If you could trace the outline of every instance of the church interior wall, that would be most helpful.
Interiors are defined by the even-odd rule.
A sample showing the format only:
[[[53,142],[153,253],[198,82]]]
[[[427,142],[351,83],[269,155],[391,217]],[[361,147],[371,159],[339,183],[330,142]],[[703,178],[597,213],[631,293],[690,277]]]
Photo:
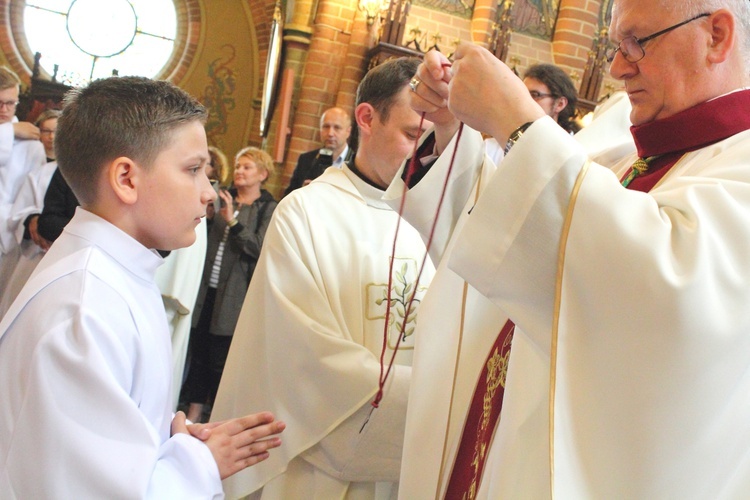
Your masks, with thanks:
[[[279,152],[277,173],[266,185],[277,198],[288,182],[299,154],[319,146],[318,123],[323,110],[334,105],[353,110],[357,85],[367,69],[368,54],[377,43],[378,20],[370,25],[357,0],[279,0],[284,22],[282,42],[283,56],[279,79],[285,70],[293,80],[289,115],[282,120],[278,99],[266,139],[259,134],[261,101],[276,0],[243,0],[232,2],[209,0],[174,0],[179,12],[189,19],[187,45],[181,48],[189,57],[181,58],[164,77],[173,81],[200,99],[209,107],[210,117],[206,127],[209,142],[223,149],[229,157],[248,144]],[[525,16],[531,29],[512,31],[506,63],[522,75],[527,67],[538,62],[552,62],[564,68],[579,85],[595,36],[601,28],[602,3],[612,0],[546,0],[557,12],[556,22],[546,37],[527,33],[534,30],[533,15]],[[471,15],[456,15],[430,6],[430,0],[414,0],[407,20],[402,46],[417,38],[422,50],[436,42],[443,52],[452,53],[458,41],[471,41],[489,47],[491,30],[504,3],[493,0],[476,0]],[[20,50],[13,36],[23,31],[13,18],[14,0],[0,0],[0,43],[2,63],[10,65],[27,84],[30,76],[30,55]],[[605,73],[599,98],[620,87]],[[516,8],[532,8],[528,1],[516,1]]]

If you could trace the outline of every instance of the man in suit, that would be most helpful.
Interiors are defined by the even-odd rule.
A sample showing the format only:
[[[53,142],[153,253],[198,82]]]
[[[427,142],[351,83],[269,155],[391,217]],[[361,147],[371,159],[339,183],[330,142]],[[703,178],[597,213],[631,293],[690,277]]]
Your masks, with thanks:
[[[327,167],[332,165],[340,168],[345,161],[349,161],[353,156],[353,151],[349,148],[347,141],[351,132],[351,118],[346,110],[335,107],[325,111],[321,117],[320,128],[320,136],[324,144],[323,148],[306,152],[300,155],[289,185],[285,191],[284,196],[296,189],[304,186],[320,175]]]

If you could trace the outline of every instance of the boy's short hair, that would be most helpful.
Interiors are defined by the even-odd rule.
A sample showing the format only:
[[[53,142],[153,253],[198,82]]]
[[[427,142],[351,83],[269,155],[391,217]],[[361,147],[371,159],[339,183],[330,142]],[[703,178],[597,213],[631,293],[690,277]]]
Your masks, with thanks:
[[[21,82],[18,76],[11,69],[6,66],[2,65],[0,68],[0,90],[3,90],[14,87],[20,87]]]
[[[59,118],[55,141],[55,148],[59,169],[80,203],[85,206],[95,201],[97,196],[96,187],[102,169],[105,164],[119,157],[127,157],[146,169],[150,168],[158,155],[167,145],[175,128],[193,121],[205,122],[207,115],[205,107],[184,91],[169,82],[152,80],[144,77],[111,77],[92,82],[86,87],[69,91],[65,96],[63,113]]]
[[[368,72],[358,86],[356,97],[355,107],[362,103],[367,103],[373,106],[378,112],[382,123],[386,123],[391,108],[396,101],[398,95],[414,76],[421,60],[415,57],[402,57],[404,58],[391,59],[375,67]]]
[[[235,166],[241,157],[245,157],[250,158],[258,167],[262,168],[269,174],[263,182],[264,184],[275,172],[275,166],[272,157],[266,152],[255,147],[245,147],[238,152],[235,156]]]
[[[52,109],[45,109],[34,121],[34,125],[40,127],[42,123],[48,120],[53,119],[59,119],[61,112],[60,110]]]

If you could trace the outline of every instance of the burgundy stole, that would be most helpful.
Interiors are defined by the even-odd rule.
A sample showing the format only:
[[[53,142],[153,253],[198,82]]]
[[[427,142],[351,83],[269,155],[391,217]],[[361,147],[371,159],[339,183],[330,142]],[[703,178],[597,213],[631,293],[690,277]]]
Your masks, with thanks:
[[[491,441],[501,412],[512,339],[515,325],[512,321],[508,320],[498,335],[484,364],[474,392],[445,496],[446,499],[467,500],[475,498],[482,476]]]
[[[666,118],[631,128],[640,159],[658,155],[649,165],[649,170],[644,174],[636,177],[627,188],[647,192],[655,185],[684,154],[716,143],[740,132],[750,129],[750,90],[741,90],[705,102]]]

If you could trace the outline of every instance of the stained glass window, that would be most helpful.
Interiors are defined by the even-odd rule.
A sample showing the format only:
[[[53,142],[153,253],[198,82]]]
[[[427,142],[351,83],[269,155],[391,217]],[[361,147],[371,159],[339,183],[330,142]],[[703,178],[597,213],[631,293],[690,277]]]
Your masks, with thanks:
[[[27,40],[32,53],[41,52],[40,66],[51,75],[56,74],[58,81],[72,85],[80,85],[94,79],[110,76],[114,73],[122,75],[156,76],[169,60],[172,54],[177,34],[177,17],[173,0],[27,0],[24,12],[24,27]]]

